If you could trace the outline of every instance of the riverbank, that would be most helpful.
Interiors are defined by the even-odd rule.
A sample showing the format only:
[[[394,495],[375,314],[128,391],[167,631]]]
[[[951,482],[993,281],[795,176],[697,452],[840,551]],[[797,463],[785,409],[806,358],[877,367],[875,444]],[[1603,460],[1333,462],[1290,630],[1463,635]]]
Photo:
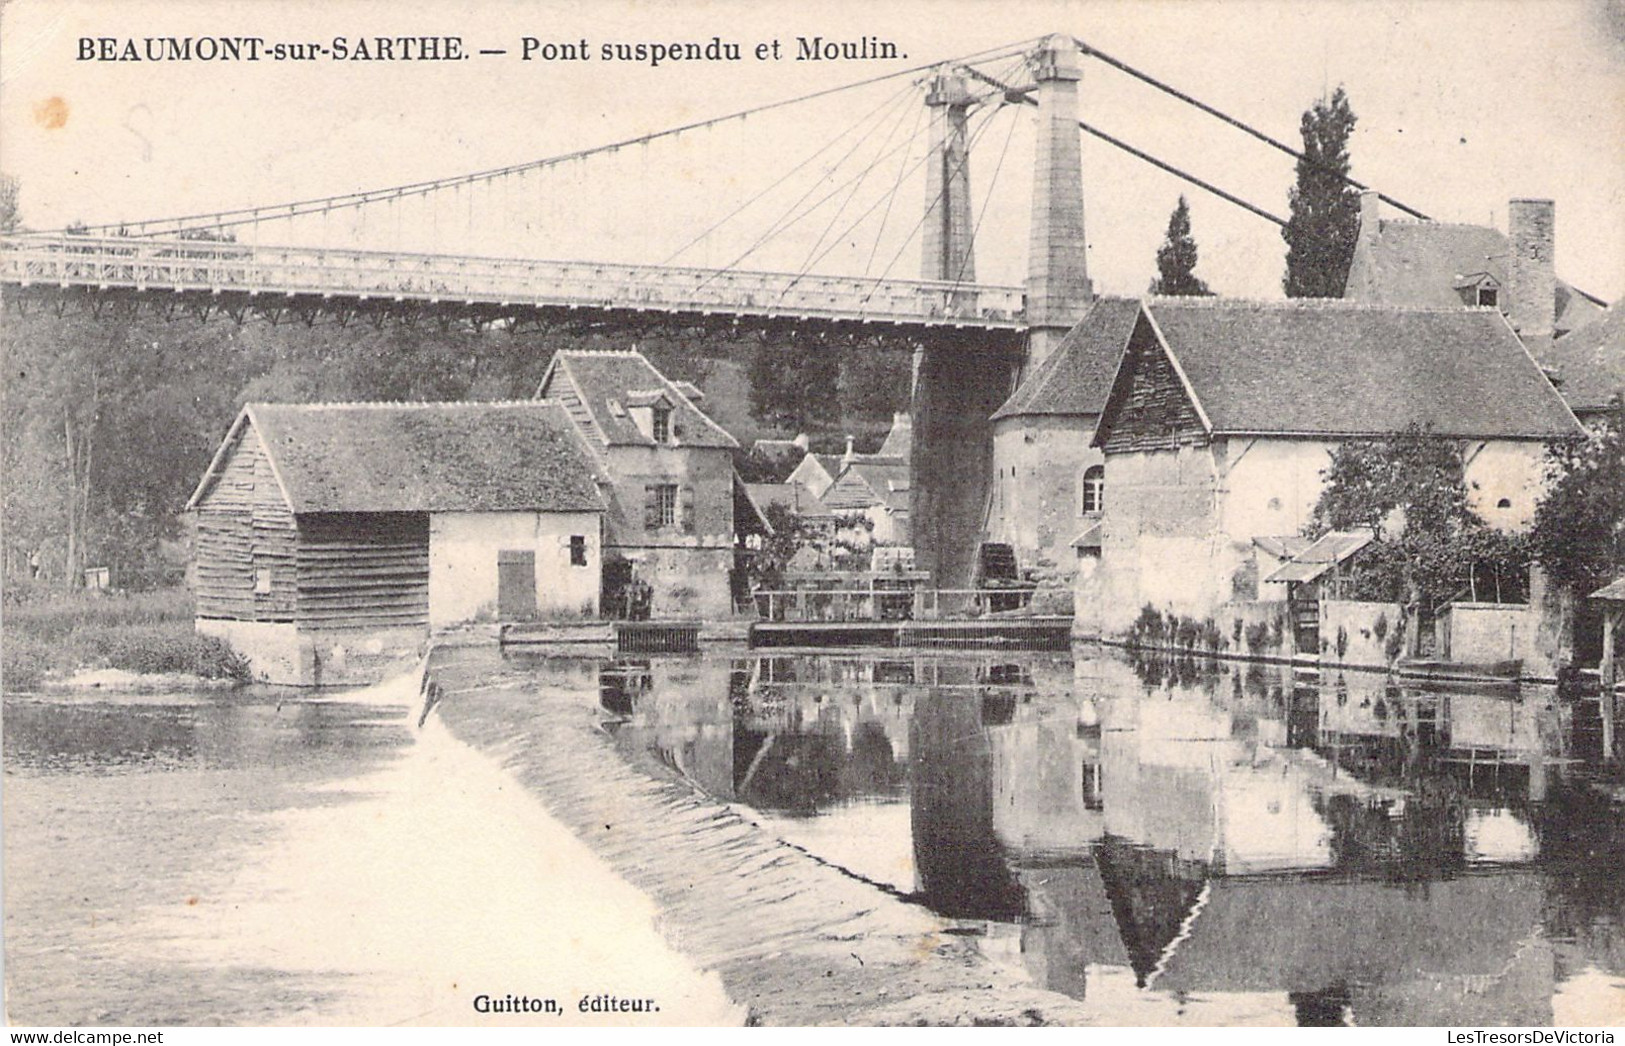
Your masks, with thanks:
[[[251,679],[248,663],[221,640],[196,634],[192,594],[184,588],[131,594],[86,592],[58,593],[6,605],[3,612],[4,636],[0,676],[7,691],[18,692],[55,684],[90,687],[123,685],[135,676],[158,677],[144,686],[162,688],[204,681],[243,683]],[[123,675],[78,680],[74,677],[112,671]]]
[[[1091,1023],[1080,1001],[1035,987],[1024,973],[984,956],[974,936],[978,925],[942,918],[780,841],[729,807],[702,794],[646,752],[631,761],[615,750],[597,708],[597,681],[583,676],[580,687],[544,685],[492,649],[464,648],[437,652],[428,666],[437,700],[433,712],[454,736],[491,757],[614,870],[656,902],[663,934],[698,968],[717,972],[730,998],[748,1008],[750,1023],[766,1025],[1075,1025]]]

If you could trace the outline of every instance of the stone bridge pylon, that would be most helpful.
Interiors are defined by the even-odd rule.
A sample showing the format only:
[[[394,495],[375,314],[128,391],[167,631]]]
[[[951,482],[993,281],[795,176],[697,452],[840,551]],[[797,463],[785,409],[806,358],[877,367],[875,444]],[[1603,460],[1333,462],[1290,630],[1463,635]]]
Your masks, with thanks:
[[[1004,352],[945,331],[933,335],[916,354],[912,406],[914,428],[911,526],[917,561],[939,587],[966,587],[973,581],[977,549],[983,534],[993,480],[992,415],[1014,389],[1021,376],[1037,368],[1086,311],[1094,296],[1087,272],[1078,100],[1082,61],[1075,40],[1060,34],[1046,38],[1030,57],[1037,107],[1037,135],[1025,310],[1028,332],[1018,352]],[[975,263],[966,124],[973,97],[965,78],[948,69],[935,78],[926,99],[932,115],[921,278],[974,284]]]

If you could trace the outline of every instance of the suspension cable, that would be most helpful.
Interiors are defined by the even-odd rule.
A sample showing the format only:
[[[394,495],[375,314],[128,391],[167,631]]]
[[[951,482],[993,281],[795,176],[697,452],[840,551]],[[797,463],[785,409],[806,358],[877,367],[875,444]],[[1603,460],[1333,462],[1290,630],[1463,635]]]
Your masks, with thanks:
[[[403,196],[421,195],[479,181],[486,181],[642,144],[896,78],[925,71],[949,62],[990,61],[1023,51],[1040,37],[1034,37],[955,58],[943,59],[853,82],[622,140],[536,160],[451,177],[271,205],[263,205],[134,222],[112,222],[73,228],[75,233],[121,232],[136,236],[154,236],[167,232],[173,234],[195,227],[216,229],[251,223],[292,218],[326,207],[352,208]],[[42,234],[66,234],[67,228],[46,231]]]
[[[1093,57],[1243,132],[1268,145],[1309,165],[1316,170],[1336,177],[1357,189],[1368,190],[1369,186],[1308,156],[1262,131],[1203,102],[1095,48],[1081,39],[1072,38],[1084,55]],[[1431,221],[1429,216],[1384,193],[1378,192],[1379,199],[1420,220]]]

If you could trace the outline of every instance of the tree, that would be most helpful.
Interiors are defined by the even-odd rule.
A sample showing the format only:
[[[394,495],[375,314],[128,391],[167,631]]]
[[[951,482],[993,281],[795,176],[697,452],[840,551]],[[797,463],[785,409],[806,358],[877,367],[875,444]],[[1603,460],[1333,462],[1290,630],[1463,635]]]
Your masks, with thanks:
[[[1290,192],[1290,218],[1282,233],[1288,245],[1283,289],[1288,297],[1339,298],[1343,295],[1358,230],[1358,191],[1347,181],[1350,168],[1348,141],[1357,120],[1340,85],[1329,99],[1322,98],[1301,116],[1303,154],[1296,164],[1296,183]]]
[[[1151,294],[1177,296],[1206,296],[1212,294],[1204,281],[1194,275],[1194,269],[1198,261],[1198,249],[1191,232],[1189,209],[1186,197],[1182,194],[1169,220],[1164,242],[1158,249],[1156,257],[1159,276],[1152,281],[1149,290]]]
[[[21,215],[19,207],[19,198],[20,184],[18,178],[0,171],[0,234],[11,234],[21,230]]]
[[[1588,440],[1557,443],[1548,450],[1548,491],[1537,505],[1531,538],[1536,558],[1554,579],[1570,588],[1575,595],[1584,596],[1625,573],[1625,417],[1625,405],[1616,407],[1592,432]]]
[[[1524,592],[1523,574],[1531,558],[1527,539],[1492,529],[1470,509],[1460,445],[1415,426],[1385,439],[1347,441],[1334,450],[1329,468],[1323,473],[1326,483],[1306,529],[1308,537],[1318,537],[1331,530],[1370,529],[1377,539],[1359,555],[1351,570],[1356,597],[1431,608],[1457,596],[1462,590],[1496,592],[1509,600]]]

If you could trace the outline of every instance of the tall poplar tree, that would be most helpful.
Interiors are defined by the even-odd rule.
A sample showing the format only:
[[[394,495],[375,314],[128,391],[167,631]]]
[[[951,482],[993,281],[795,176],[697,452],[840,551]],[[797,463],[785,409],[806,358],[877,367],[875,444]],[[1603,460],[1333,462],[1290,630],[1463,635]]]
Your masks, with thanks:
[[[1359,207],[1358,192],[1347,180],[1350,168],[1348,142],[1357,120],[1341,85],[1329,98],[1322,98],[1301,116],[1302,156],[1296,166],[1296,183],[1290,193],[1290,218],[1282,233],[1288,245],[1286,273],[1283,282],[1285,294],[1292,298],[1314,297],[1337,298],[1343,295],[1358,230]]]
[[[1212,293],[1204,281],[1194,275],[1194,269],[1198,260],[1198,250],[1192,234],[1188,203],[1182,194],[1170,217],[1164,241],[1156,255],[1159,276],[1152,281],[1149,290],[1151,294],[1177,296],[1206,296]]]

